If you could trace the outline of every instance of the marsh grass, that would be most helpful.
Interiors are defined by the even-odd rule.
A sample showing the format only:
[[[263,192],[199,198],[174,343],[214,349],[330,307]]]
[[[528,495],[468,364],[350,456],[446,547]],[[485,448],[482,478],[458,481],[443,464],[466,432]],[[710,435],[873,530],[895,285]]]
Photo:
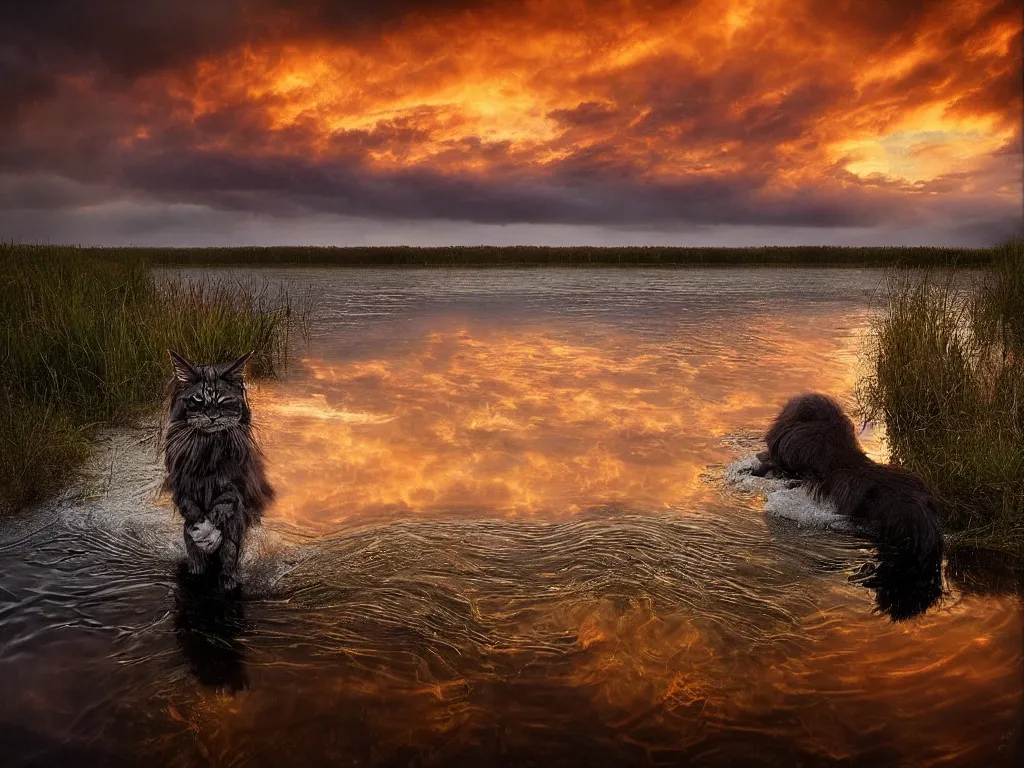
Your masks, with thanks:
[[[144,258],[111,259],[103,252],[51,248],[45,255],[30,248],[0,244],[0,439],[0,508],[17,509],[46,497],[65,483],[88,452],[88,440],[99,425],[130,423],[158,407],[171,369],[166,350],[171,347],[198,361],[227,360],[254,349],[250,370],[254,376],[273,376],[286,365],[294,335],[306,331],[312,304],[309,296],[294,296],[257,281],[198,282],[156,278]]]
[[[823,265],[858,266],[976,266],[990,263],[992,249],[912,247],[847,247],[813,246],[730,248],[718,247],[668,247],[664,246],[620,247],[575,246],[559,247],[525,246],[461,246],[439,247],[386,246],[374,247],[331,247],[271,246],[264,247],[166,248],[99,248],[79,249],[102,254],[114,261],[130,262],[141,259],[156,265],[179,266],[248,266],[325,265],[345,267],[394,266],[447,267],[525,267],[556,266],[600,267],[768,265],[772,266]],[[38,251],[43,257],[51,250],[70,250],[67,246],[20,246]]]
[[[996,249],[992,268],[980,279],[965,284],[950,275],[900,273],[891,277],[887,312],[874,324],[869,356],[871,374],[862,382],[859,394],[864,416],[884,419],[894,460],[922,476],[940,499],[946,529],[962,540],[1014,549],[1024,548],[1024,240],[1016,239]]]

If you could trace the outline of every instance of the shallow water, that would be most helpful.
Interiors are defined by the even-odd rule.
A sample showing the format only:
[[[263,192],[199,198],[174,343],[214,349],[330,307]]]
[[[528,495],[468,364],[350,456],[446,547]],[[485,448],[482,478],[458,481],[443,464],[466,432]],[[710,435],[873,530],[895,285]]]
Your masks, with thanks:
[[[243,601],[213,600],[179,577],[180,529],[165,501],[153,497],[160,475],[151,433],[115,434],[102,444],[83,496],[8,523],[0,531],[0,738],[7,765],[621,765],[1016,764],[1022,747],[1024,615],[1018,571],[978,553],[955,549],[945,570],[945,595],[929,608],[859,537],[821,527],[784,495],[771,498],[724,483],[725,467],[754,451],[768,421],[789,394],[825,390],[851,403],[866,327],[880,300],[882,272],[854,270],[286,270],[259,274],[318,287],[325,298],[314,338],[283,381],[253,386],[251,399],[280,498],[247,552]],[[860,437],[873,457],[885,458],[883,437],[867,426]]]

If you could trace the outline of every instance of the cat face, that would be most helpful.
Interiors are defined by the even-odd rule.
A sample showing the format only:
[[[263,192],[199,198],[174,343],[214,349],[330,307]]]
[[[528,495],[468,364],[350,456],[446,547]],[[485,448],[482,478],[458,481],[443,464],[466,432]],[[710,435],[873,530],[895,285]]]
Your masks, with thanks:
[[[175,352],[169,351],[174,368],[175,376],[170,418],[171,423],[187,423],[190,427],[206,433],[215,433],[238,427],[249,423],[250,417],[242,375],[245,364],[252,352],[230,363],[207,365],[194,365]]]

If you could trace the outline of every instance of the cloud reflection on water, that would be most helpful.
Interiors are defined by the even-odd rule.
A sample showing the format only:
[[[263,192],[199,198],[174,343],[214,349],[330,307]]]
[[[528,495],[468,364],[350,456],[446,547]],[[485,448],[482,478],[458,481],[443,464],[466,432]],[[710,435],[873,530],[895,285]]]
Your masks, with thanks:
[[[623,504],[643,508],[677,508],[709,501],[715,491],[700,479],[709,464],[730,460],[724,440],[739,435],[755,438],[785,397],[808,387],[845,394],[851,391],[856,343],[806,329],[804,335],[784,334],[765,317],[754,317],[744,326],[727,329],[717,353],[688,351],[686,337],[652,340],[595,325],[587,329],[504,328],[492,323],[426,329],[397,354],[346,361],[314,354],[301,362],[308,373],[305,382],[261,389],[254,398],[281,497],[272,515],[305,524],[330,524],[368,516],[426,512],[565,515],[596,505]]]

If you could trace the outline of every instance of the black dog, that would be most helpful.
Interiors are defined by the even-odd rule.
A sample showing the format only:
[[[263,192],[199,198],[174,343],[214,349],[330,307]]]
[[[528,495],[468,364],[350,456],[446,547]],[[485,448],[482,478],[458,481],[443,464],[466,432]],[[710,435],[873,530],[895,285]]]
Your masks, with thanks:
[[[808,484],[816,500],[832,502],[839,513],[872,529],[882,543],[914,558],[923,568],[941,567],[943,540],[935,501],[922,479],[903,469],[879,464],[867,457],[857,442],[854,424],[834,399],[821,394],[804,394],[792,398],[773,422],[766,435],[767,451],[758,454],[760,464],[751,474],[763,477],[773,469],[797,478]]]

